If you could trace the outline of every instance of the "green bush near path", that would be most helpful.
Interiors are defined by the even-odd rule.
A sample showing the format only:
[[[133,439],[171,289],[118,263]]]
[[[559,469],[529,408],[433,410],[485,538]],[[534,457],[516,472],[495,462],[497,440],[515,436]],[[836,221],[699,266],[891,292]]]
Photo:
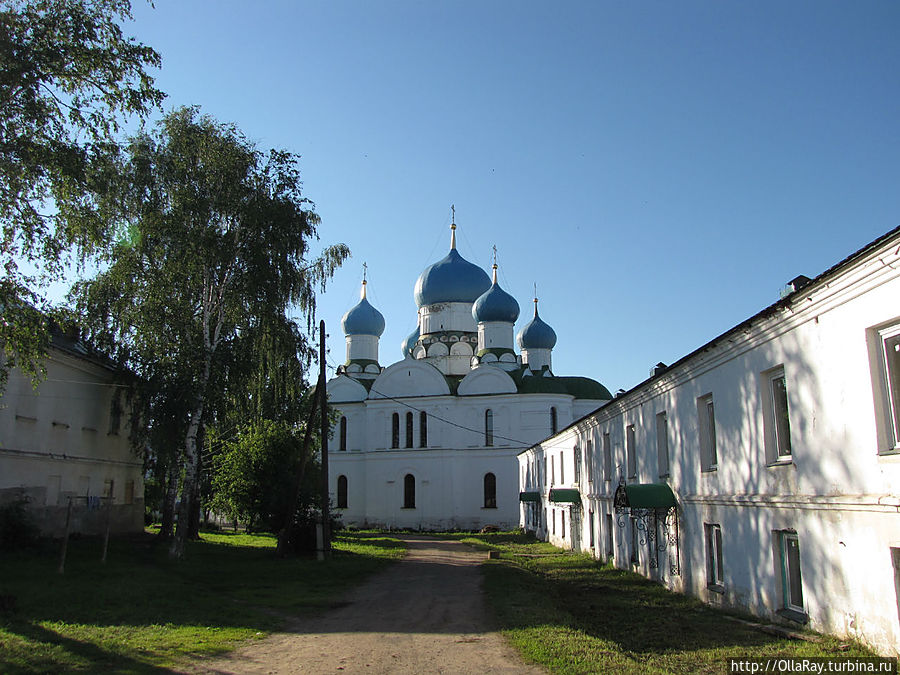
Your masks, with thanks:
[[[499,626],[524,657],[560,674],[615,673],[726,673],[726,658],[750,656],[875,656],[864,647],[825,636],[813,635],[817,642],[777,637],[735,620],[736,616],[710,607],[683,594],[674,593],[641,576],[604,565],[586,555],[567,552],[518,532],[487,534],[458,534],[448,535],[484,550],[500,551],[500,559],[490,560],[485,567],[486,591]]]
[[[166,546],[151,535],[111,540],[107,564],[100,564],[102,541],[94,539],[72,539],[69,544],[65,575],[57,574],[58,544],[45,542],[37,549],[0,555],[0,671],[4,673],[58,673],[62,672],[165,673],[188,657],[220,653],[229,650],[239,641],[262,637],[281,625],[286,617],[328,609],[343,592],[406,551],[403,543],[388,536],[341,532],[336,534],[332,559],[324,563],[311,559],[279,559],[274,556],[275,536],[204,532],[202,541],[190,543],[185,562],[169,561]]]

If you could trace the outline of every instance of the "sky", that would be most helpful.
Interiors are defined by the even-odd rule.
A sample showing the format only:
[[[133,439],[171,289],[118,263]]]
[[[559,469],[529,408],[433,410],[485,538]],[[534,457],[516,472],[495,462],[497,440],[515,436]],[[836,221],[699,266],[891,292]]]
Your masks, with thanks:
[[[387,319],[379,350],[382,366],[401,359],[400,342],[416,328],[415,283],[422,271],[449,251],[451,205],[455,205],[459,253],[489,272],[496,245],[500,285],[520,302],[516,333],[531,319],[535,284],[542,318],[558,333],[552,368],[557,375],[592,376],[613,391],[642,382],[656,362],[671,363],[777,300],[782,286],[798,275],[815,276],[900,223],[900,2],[888,1],[634,1],[546,2],[495,0],[268,1],[224,0],[134,0],[134,20],[124,30],[162,54],[156,84],[168,94],[164,109],[194,104],[221,121],[234,123],[262,149],[282,148],[299,154],[305,192],[321,217],[317,247],[345,242],[353,254],[318,298],[318,316],[326,321],[330,366],[346,360],[340,317],[357,302],[365,262],[369,299]]]

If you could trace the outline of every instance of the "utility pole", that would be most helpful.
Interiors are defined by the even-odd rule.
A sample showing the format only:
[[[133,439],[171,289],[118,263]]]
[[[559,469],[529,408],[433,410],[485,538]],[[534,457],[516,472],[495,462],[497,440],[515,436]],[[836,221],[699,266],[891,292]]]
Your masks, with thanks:
[[[325,320],[320,320],[319,330],[320,334],[319,355],[319,376],[317,388],[320,406],[321,428],[321,440],[322,498],[321,508],[322,514],[322,553],[325,558],[329,558],[331,553],[331,537],[329,499],[328,439],[330,428],[327,412],[327,401],[325,363]]]

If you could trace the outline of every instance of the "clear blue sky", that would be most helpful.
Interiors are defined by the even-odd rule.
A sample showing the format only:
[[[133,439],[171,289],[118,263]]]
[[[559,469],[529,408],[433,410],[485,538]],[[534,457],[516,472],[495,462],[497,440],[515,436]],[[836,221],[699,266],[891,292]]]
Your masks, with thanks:
[[[321,243],[346,242],[354,254],[319,301],[319,315],[327,321],[332,364],[345,360],[340,318],[357,300],[363,262],[368,262],[370,300],[387,318],[380,351],[383,366],[400,358],[399,344],[417,324],[412,288],[420,272],[448,251],[450,205],[455,203],[462,256],[489,270],[492,246],[497,244],[502,286],[518,299],[522,312],[516,331],[531,318],[532,283],[537,284],[542,316],[558,332],[554,372],[595,377],[614,391],[641,382],[657,361],[672,362],[776,300],[782,285],[799,274],[816,275],[900,222],[900,1],[715,2],[337,1],[156,0],[155,8],[135,0],[135,22],[125,29],[160,52],[164,61],[156,82],[169,96],[166,107],[195,103],[220,120],[234,122],[263,148],[280,147],[300,154],[305,190],[321,216]]]

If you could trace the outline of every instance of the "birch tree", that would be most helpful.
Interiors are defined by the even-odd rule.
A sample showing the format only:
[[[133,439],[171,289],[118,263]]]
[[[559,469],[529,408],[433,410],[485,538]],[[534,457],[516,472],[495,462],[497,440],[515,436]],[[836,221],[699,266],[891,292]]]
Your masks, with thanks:
[[[79,305],[94,330],[93,341],[112,350],[137,373],[148,378],[161,370],[185,384],[186,392],[183,419],[185,431],[181,456],[183,475],[178,523],[170,552],[173,557],[182,557],[191,512],[196,508],[198,469],[197,439],[211,400],[223,395],[229,375],[229,360],[238,339],[287,316],[289,309],[296,308],[310,320],[315,310],[315,296],[349,253],[345,245],[328,246],[317,258],[308,259],[310,242],[316,238],[319,221],[312,204],[302,193],[296,155],[276,150],[261,152],[232,125],[219,122],[193,108],[182,108],[166,116],[154,133],[134,137],[120,166],[121,206],[118,221],[119,240],[108,252],[106,271],[78,288]]]

